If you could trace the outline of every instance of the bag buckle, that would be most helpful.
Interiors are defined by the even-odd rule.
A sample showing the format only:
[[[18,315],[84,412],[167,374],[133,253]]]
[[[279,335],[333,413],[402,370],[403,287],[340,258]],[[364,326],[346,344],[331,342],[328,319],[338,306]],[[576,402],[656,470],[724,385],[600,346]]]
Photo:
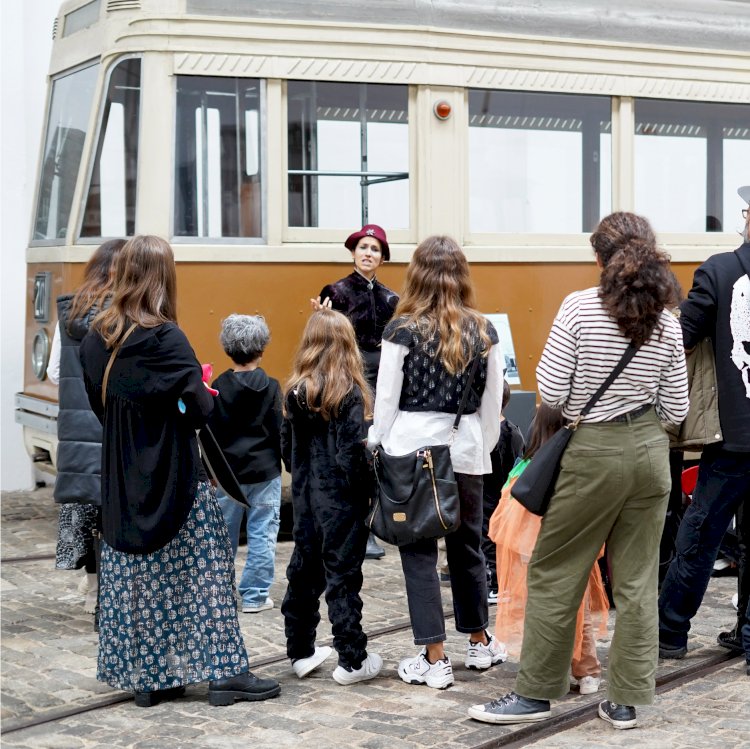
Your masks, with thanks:
[[[575,432],[580,424],[580,423],[582,419],[582,414],[579,414],[577,418],[566,427],[567,428],[573,432]]]
[[[424,461],[422,468],[432,470],[433,468],[433,461],[431,451],[429,448],[425,448],[425,449],[417,451],[416,456],[425,460]]]

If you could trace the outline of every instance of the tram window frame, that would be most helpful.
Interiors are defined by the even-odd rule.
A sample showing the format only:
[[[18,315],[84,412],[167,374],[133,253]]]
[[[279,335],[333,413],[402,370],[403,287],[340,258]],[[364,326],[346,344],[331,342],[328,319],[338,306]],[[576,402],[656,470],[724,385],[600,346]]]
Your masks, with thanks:
[[[543,246],[549,244],[560,246],[579,245],[581,237],[590,233],[602,217],[613,210],[614,201],[613,182],[615,167],[615,142],[613,136],[615,124],[614,97],[610,95],[501,89],[486,89],[471,87],[467,89],[467,194],[465,207],[467,220],[466,243],[472,245],[516,245],[519,238],[533,237],[535,245]],[[574,122],[567,128],[567,132],[581,132],[581,165],[580,180],[581,198],[578,204],[581,230],[559,232],[551,225],[548,230],[523,229],[514,227],[506,231],[482,231],[472,228],[472,190],[474,186],[472,172],[474,162],[471,149],[472,130],[478,130],[486,126],[472,124],[472,117],[477,115],[472,106],[479,96],[494,95],[507,97],[512,106],[519,106],[525,97],[522,107],[529,112],[517,115],[512,112],[506,115],[485,112],[490,118],[501,117],[532,118],[532,122],[510,123],[523,125],[520,129],[535,132],[566,132],[565,128],[534,127],[533,118],[562,117],[551,113],[556,103],[564,105],[563,110],[575,110],[574,116],[581,119],[580,129],[573,129]],[[589,102],[602,108],[601,117],[605,114],[603,107],[605,103],[608,120],[603,130],[599,124],[598,138],[595,143],[589,136],[589,154],[599,159],[599,169],[595,175],[591,169],[588,173],[582,166],[588,152],[583,138],[585,106]],[[608,167],[602,158],[602,137],[605,133],[609,138],[609,152]],[[537,208],[543,212],[545,204],[555,198],[551,193]],[[538,178],[538,174],[527,171],[529,179]],[[595,202],[586,198],[587,194],[596,195]],[[575,103],[582,103],[580,110],[576,111]],[[507,127],[511,130],[520,128]]]
[[[198,245],[267,245],[267,216],[268,190],[266,145],[267,141],[267,83],[265,78],[229,76],[201,75],[180,75],[175,76],[174,96],[175,100],[173,136],[172,171],[172,208],[170,224],[171,240],[173,244]],[[258,112],[256,149],[257,155],[257,172],[248,177],[257,176],[259,181],[258,198],[261,204],[255,216],[260,226],[260,233],[252,236],[213,236],[209,233],[199,234],[178,233],[178,211],[180,207],[178,172],[180,168],[179,143],[181,128],[189,127],[188,122],[180,124],[180,81],[189,79],[218,82],[214,85],[232,81],[238,86],[242,84],[255,84],[258,89],[257,99],[258,105],[257,110],[244,110]],[[244,171],[248,163],[247,154],[243,154],[236,150],[234,155],[240,170]],[[244,135],[242,142],[246,147],[247,137],[244,129],[247,118],[244,116],[237,118],[236,123]],[[214,115],[208,123],[208,112],[215,108],[207,107],[206,113],[205,129],[213,128]],[[207,206],[203,214],[204,226],[208,216],[211,206]],[[195,190],[203,178],[196,171]],[[235,207],[238,217],[243,207],[238,203]],[[207,138],[206,154],[204,158],[209,158]],[[195,117],[202,110],[195,108]],[[195,211],[202,210],[196,202]],[[198,225],[197,214],[193,222]]]
[[[29,244],[30,247],[65,246],[68,236],[72,231],[71,219],[74,219],[74,199],[78,188],[82,165],[88,153],[87,144],[96,94],[99,90],[99,79],[101,60],[94,58],[60,72],[52,77],[49,84],[45,114],[45,125],[35,187],[34,204]],[[48,152],[51,139],[50,126],[55,104],[55,95],[58,90],[57,84],[62,80],[87,70],[92,73],[90,103],[86,117],[86,129],[81,140],[81,146],[76,165],[72,172],[74,176],[70,184],[72,187],[64,230],[61,235],[61,228],[57,228],[55,237],[36,238],[36,228],[40,220],[40,205],[48,159]],[[58,161],[61,154],[57,153],[55,157]],[[50,219],[47,213],[47,224]]]
[[[359,214],[354,222],[383,224],[386,228],[391,242],[413,242],[413,230],[416,212],[414,182],[417,173],[415,159],[416,147],[414,122],[415,118],[415,90],[413,86],[401,83],[344,82],[289,79],[284,82],[284,112],[285,122],[283,142],[284,187],[283,196],[283,241],[291,243],[305,241],[340,241],[341,233],[351,230],[352,221],[344,220],[340,226],[323,226],[292,224],[290,220],[291,204],[294,193],[289,187],[292,179],[317,181],[328,178],[334,179],[351,180],[353,189],[360,189],[359,204]],[[292,128],[290,110],[297,85],[300,89],[298,95],[307,95],[302,89],[307,86],[315,91],[315,86],[331,86],[328,93],[329,99],[337,87],[346,86],[358,99],[367,92],[367,87],[399,89],[404,98],[403,104],[405,115],[405,170],[367,170],[366,165],[368,152],[362,153],[362,145],[367,143],[368,127],[363,134],[360,121],[360,138],[358,158],[362,167],[358,170],[346,170],[301,168],[290,167],[291,148],[290,143],[290,132]],[[364,215],[362,195],[377,184],[403,179],[406,183],[406,196],[403,201],[407,212],[406,226],[395,227],[388,217],[371,213]],[[366,118],[366,125],[377,125],[379,120]],[[373,176],[366,185],[362,184],[363,179],[367,179],[369,173]],[[353,113],[347,120],[355,122]],[[308,138],[309,143],[314,143],[314,138]],[[325,175],[319,172],[332,172]]]
[[[653,98],[635,98],[633,106],[634,127],[633,146],[633,200],[634,210],[650,217],[657,233],[673,242],[679,242],[684,237],[697,244],[715,243],[718,235],[731,236],[741,227],[740,212],[744,204],[735,191],[745,181],[744,175],[737,173],[730,182],[724,176],[726,167],[725,142],[733,140],[747,140],[750,149],[750,104],[657,99]],[[703,190],[703,195],[690,194],[686,182],[695,172],[677,178],[674,186],[660,190],[666,200],[646,202],[639,188],[651,180],[657,180],[663,173],[647,173],[643,166],[653,167],[655,156],[640,148],[648,142],[643,138],[667,138],[682,139],[684,144],[694,146],[692,157],[703,162],[694,165],[699,169],[703,184],[693,186]],[[658,216],[659,212],[669,213],[669,222],[679,221],[686,217],[704,228],[700,229],[688,226],[668,225]],[[683,156],[678,161],[687,171],[690,167],[688,149],[683,149]],[[725,132],[741,129],[746,137],[734,138]],[[674,139],[670,146],[679,148],[680,142]],[[670,171],[674,168],[675,158],[670,160]],[[670,195],[672,206],[664,203]],[[653,131],[646,133],[640,132],[645,128]],[[721,129],[721,135],[717,138],[717,128]],[[667,151],[665,142],[660,150]],[[652,132],[657,128],[666,132]]]
[[[141,55],[129,55],[116,59],[107,69],[105,82],[100,99],[99,113],[92,155],[89,162],[76,235],[80,244],[100,243],[103,239],[129,237],[136,234],[137,218],[138,170],[139,151],[141,136],[143,90],[143,64]],[[121,233],[86,233],[86,215],[90,208],[95,175],[97,168],[101,169],[101,157],[107,135],[108,120],[111,109],[111,95],[112,79],[120,65],[134,60],[139,62],[138,79],[138,98],[136,107],[137,129],[135,135],[135,150],[131,160],[134,167],[134,176],[132,186],[128,186],[128,165],[125,163],[125,231]],[[99,202],[99,225],[101,229],[101,172],[99,172],[100,187]],[[132,198],[132,203],[128,205],[128,192]]]

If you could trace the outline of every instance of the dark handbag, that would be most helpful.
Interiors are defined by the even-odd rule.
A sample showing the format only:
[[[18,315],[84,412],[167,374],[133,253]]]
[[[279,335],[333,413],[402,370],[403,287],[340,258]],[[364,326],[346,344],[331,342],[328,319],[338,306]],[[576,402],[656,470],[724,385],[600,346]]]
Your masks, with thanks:
[[[619,362],[607,378],[586,404],[574,422],[563,427],[541,446],[528,465],[514,483],[510,491],[511,495],[531,513],[541,516],[545,514],[554,491],[560,468],[562,457],[571,438],[582,418],[586,415],[634,356],[638,348],[634,344],[630,343]]]
[[[374,535],[389,543],[400,546],[424,539],[436,539],[453,532],[460,525],[460,501],[450,455],[450,443],[423,447],[403,456],[388,455],[379,445],[373,452],[373,465],[376,482],[372,508],[365,522]],[[451,432],[451,442],[457,432],[459,423],[467,402],[479,361],[478,355],[474,360]]]
[[[249,506],[244,492],[212,431],[208,425],[204,425],[197,433],[197,437],[200,448],[201,458],[208,473],[216,484],[226,495],[244,506]]]

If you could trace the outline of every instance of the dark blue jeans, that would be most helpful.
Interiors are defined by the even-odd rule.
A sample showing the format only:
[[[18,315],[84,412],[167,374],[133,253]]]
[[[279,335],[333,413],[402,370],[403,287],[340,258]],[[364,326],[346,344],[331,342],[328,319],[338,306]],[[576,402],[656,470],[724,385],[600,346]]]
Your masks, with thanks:
[[[659,599],[659,641],[667,646],[681,647],[686,645],[690,622],[702,602],[722,539],[733,516],[739,513],[743,519],[739,534],[747,539],[748,512],[740,512],[750,496],[750,453],[729,452],[718,446],[708,446],[704,451],[701,459],[697,484],[691,505],[686,512],[679,529],[676,544],[676,555],[671,564],[661,588]],[[747,575],[743,575],[738,610],[738,632],[744,623],[748,602]]]

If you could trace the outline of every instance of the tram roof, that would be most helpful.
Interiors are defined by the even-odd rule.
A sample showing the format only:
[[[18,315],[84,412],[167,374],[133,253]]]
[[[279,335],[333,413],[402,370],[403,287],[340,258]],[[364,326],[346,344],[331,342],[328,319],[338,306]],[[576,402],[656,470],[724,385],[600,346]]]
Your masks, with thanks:
[[[186,13],[191,14],[231,16],[262,19],[291,19],[362,24],[365,28],[371,24],[454,29],[542,37],[569,38],[750,52],[750,0],[627,0],[506,0],[502,3],[498,0],[322,0],[318,2],[307,0],[186,0]]]

